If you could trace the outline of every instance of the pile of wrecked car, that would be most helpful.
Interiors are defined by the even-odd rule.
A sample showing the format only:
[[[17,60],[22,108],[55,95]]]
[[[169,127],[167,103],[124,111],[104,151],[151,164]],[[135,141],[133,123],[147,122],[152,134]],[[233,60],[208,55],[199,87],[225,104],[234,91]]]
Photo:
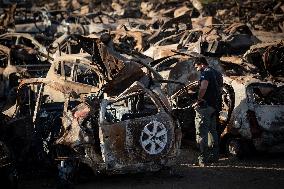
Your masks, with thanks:
[[[152,1],[113,1],[78,3],[64,1],[48,4],[47,8],[21,8],[22,4],[12,5],[4,10],[0,20],[1,25],[0,46],[0,105],[1,155],[0,168],[7,170],[11,182],[17,178],[15,166],[33,164],[38,166],[57,167],[62,184],[68,184],[78,169],[84,164],[91,168],[94,173],[103,172],[118,173],[148,171],[156,171],[176,164],[182,141],[187,140],[195,141],[194,110],[191,106],[196,99],[199,74],[195,69],[193,63],[196,57],[205,56],[211,67],[223,73],[224,81],[219,133],[221,149],[227,154],[240,157],[252,148],[263,151],[280,151],[284,149],[283,67],[284,61],[283,40],[272,42],[262,42],[251,30],[259,27],[259,21],[240,7],[251,7],[249,3],[238,4],[239,13],[235,17],[244,22],[250,17],[250,24],[226,22],[225,10],[232,14],[236,14],[231,2],[222,4],[214,3],[210,6],[194,0],[186,2],[177,0],[160,2]],[[267,8],[271,7],[276,14],[274,30],[283,32],[283,2],[263,2]],[[59,9],[62,5],[70,7],[70,12]],[[272,13],[263,16],[270,19]],[[6,0],[3,5],[8,6]]]

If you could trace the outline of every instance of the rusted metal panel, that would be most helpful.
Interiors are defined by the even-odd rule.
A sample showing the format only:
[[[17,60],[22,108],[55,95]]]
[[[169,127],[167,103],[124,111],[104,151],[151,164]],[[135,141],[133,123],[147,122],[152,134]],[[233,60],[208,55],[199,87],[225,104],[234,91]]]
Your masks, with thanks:
[[[168,116],[160,114],[156,114],[158,115],[148,117],[125,121],[118,124],[109,125],[105,124],[102,127],[102,132],[104,152],[104,156],[106,163],[110,165],[110,169],[117,169],[125,167],[133,166],[133,169],[139,168],[139,164],[143,163],[152,162],[158,161],[163,159],[163,155],[167,154],[168,150],[172,148],[174,144],[175,140],[174,129],[173,123],[167,120]],[[164,127],[165,133],[171,133],[163,142],[165,142],[167,146],[162,145],[159,149],[145,149],[145,146],[143,146],[143,141],[142,136],[144,130],[148,130],[146,125],[157,124],[161,124],[161,121],[163,125],[169,125],[169,127],[165,128]],[[157,145],[152,142],[153,148]],[[164,158],[168,158],[167,156]]]

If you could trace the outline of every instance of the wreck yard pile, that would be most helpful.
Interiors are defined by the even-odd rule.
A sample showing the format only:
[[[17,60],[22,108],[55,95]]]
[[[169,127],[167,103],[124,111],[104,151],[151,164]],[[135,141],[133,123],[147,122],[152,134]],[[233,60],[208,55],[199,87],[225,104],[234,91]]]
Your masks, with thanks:
[[[239,0],[231,1],[209,0],[43,0],[0,0],[0,174],[4,188],[191,188],[284,188],[284,2],[280,0]],[[197,155],[195,136],[195,112],[192,105],[197,99],[199,73],[194,67],[194,62],[197,57],[205,57],[209,65],[223,74],[222,107],[219,118],[220,123],[218,127],[220,155],[219,162],[203,167],[195,166]]]

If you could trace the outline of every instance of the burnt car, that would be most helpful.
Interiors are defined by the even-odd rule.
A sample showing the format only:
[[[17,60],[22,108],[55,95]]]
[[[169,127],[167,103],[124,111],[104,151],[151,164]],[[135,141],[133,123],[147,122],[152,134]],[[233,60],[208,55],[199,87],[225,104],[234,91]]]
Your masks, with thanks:
[[[79,103],[80,95],[75,92],[76,90],[75,86],[65,84],[65,86],[57,82],[43,78],[34,78],[22,80],[18,88],[17,93],[16,104],[3,112],[5,119],[2,125],[6,130],[2,132],[6,139],[15,157],[17,164],[25,167],[30,165],[42,167],[43,165],[47,165],[51,166],[54,158],[54,148],[53,143],[60,135],[62,124],[61,118],[63,114],[65,100],[68,99],[69,104],[69,108],[74,108]]]
[[[8,47],[0,45],[0,54],[1,58],[0,63],[0,97],[14,97],[17,88],[19,84],[18,79],[34,77],[42,77],[46,74],[50,67],[50,63],[43,61],[43,62],[38,59],[39,57],[37,53],[33,49],[22,47],[15,48],[9,49]]]
[[[126,58],[122,56],[117,52],[113,49],[107,45],[101,42],[96,38],[77,36],[79,41],[78,46],[88,53],[83,53],[64,55],[60,57],[55,58],[54,62],[51,67],[47,75],[47,78],[52,79],[58,79],[58,81],[64,83],[73,82],[80,83],[82,87],[85,86],[85,88],[96,87],[99,89],[103,87],[105,92],[112,96],[116,96],[124,90],[129,86],[135,81],[139,80],[145,76],[142,69],[138,62]]]
[[[171,106],[167,99],[163,94],[158,85],[147,89],[141,82],[135,82],[121,94],[115,98],[102,99],[101,93],[85,94],[79,94],[73,88],[66,84],[62,84],[48,79],[43,78],[41,79],[28,79],[21,82],[18,92],[17,105],[3,113],[11,118],[4,124],[9,127],[13,137],[10,142],[16,155],[19,164],[23,163],[27,166],[29,162],[39,166],[50,163],[54,166],[57,161],[59,161],[59,177],[63,180],[69,180],[80,165],[86,165],[91,168],[95,173],[103,171],[110,173],[117,173],[147,171],[156,171],[162,168],[173,166],[179,151],[181,139],[181,131],[178,122],[171,114]]]
[[[60,175],[62,180],[67,180],[71,178],[72,171],[76,170],[79,164],[85,164],[90,167],[95,172],[106,171],[112,173],[141,172],[139,171],[156,171],[162,168],[174,165],[178,154],[181,140],[181,130],[177,121],[171,114],[171,107],[167,99],[159,89],[154,87],[152,89],[146,88],[141,82],[134,82],[131,86],[122,93],[116,99],[105,99],[99,100],[95,98],[92,100],[88,100],[68,112],[64,113],[63,122],[63,135],[55,142],[60,148],[64,147],[65,151],[61,150],[61,156],[58,157],[61,161],[59,168]]]
[[[35,39],[32,35],[24,33],[7,33],[0,35],[0,44],[1,44],[10,48],[14,45],[24,45],[31,48],[38,49],[38,51],[42,52],[43,54],[47,54],[47,51],[45,47]]]
[[[76,54],[64,55],[55,59],[48,72],[46,78],[50,79],[55,80],[60,83],[76,83],[81,85],[82,89],[84,88],[90,88],[90,92],[95,92],[99,88],[101,88],[104,83],[104,76],[101,72],[96,64],[92,64],[91,57],[89,54],[85,53],[80,53],[82,54]],[[91,88],[95,88],[96,89],[91,89]]]
[[[87,35],[94,33],[99,33],[106,30],[112,30],[116,28],[117,24],[113,22],[115,21],[115,19],[108,15],[101,12],[96,13],[94,12],[95,13],[90,13],[82,15],[80,14],[69,14],[65,16],[66,18],[62,20],[61,24],[57,28],[57,32],[62,33],[67,32],[72,34],[76,34]]]
[[[283,92],[284,90],[283,86],[274,84],[251,79],[248,82],[241,83],[236,80],[231,82],[235,92],[235,107],[229,123],[221,135],[224,140],[222,145],[224,145],[228,153],[234,156],[240,157],[253,149],[266,152],[282,152],[283,150],[284,134],[283,136],[284,122]]]
[[[23,46],[37,51],[38,54],[40,54],[39,58],[42,62],[48,59],[53,60],[53,57],[54,58],[63,54],[69,54],[71,50],[69,46],[70,46],[71,36],[65,33],[64,32],[61,36],[54,40],[54,41],[47,37],[46,36],[38,35],[33,36],[33,35],[26,33],[5,33],[1,35],[0,36],[0,44],[9,47],[7,48],[11,48],[15,46]]]
[[[153,71],[149,65],[135,62],[119,56],[106,47],[101,45],[103,62],[93,62],[92,56],[84,54],[70,55],[65,55],[55,60],[46,78],[38,78],[23,80],[19,88],[16,107],[6,111],[5,114],[11,117],[9,124],[13,124],[13,128],[22,128],[23,132],[16,132],[29,143],[20,142],[17,152],[24,152],[32,150],[33,154],[48,154],[38,159],[52,158],[61,161],[59,168],[59,174],[61,178],[68,178],[68,162],[72,162],[71,165],[86,164],[95,171],[127,172],[143,170],[158,170],[163,167],[172,165],[178,153],[181,136],[180,128],[177,121],[171,114],[171,107],[167,98],[161,91],[160,86],[154,84],[152,76],[159,75],[155,71],[147,77],[140,67],[144,66]],[[91,93],[92,100],[82,100],[83,93]],[[26,158],[37,158],[39,157],[30,155]],[[79,101],[85,101],[74,108]],[[133,157],[128,157],[130,152]],[[117,143],[119,137],[121,142]],[[63,121],[59,121],[61,116]],[[123,142],[127,142],[126,147]]]

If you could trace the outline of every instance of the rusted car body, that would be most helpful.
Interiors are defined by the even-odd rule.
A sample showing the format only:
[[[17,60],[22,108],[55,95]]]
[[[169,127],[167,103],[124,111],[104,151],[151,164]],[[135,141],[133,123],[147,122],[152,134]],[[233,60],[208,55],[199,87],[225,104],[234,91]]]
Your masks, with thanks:
[[[88,35],[94,33],[99,33],[105,30],[113,30],[116,28],[117,24],[118,23],[114,23],[115,19],[108,15],[101,12],[97,12],[99,13],[78,14],[72,14],[68,16],[68,17],[61,21],[61,25],[57,26],[57,32],[59,33],[63,33],[68,31],[69,33],[74,34]],[[67,12],[66,15],[68,14]]]
[[[34,34],[45,33],[45,35],[49,36],[53,36],[57,34],[59,32],[57,28],[60,26],[60,22],[63,18],[62,19],[63,15],[60,13],[66,13],[67,15],[67,11],[49,11],[44,7],[35,7],[33,6],[34,2],[24,2],[27,4],[23,7],[17,7],[16,11],[14,15],[15,21],[13,31],[21,33],[27,33]]]
[[[171,107],[167,98],[160,89],[159,85],[150,84],[142,70],[142,65],[153,72],[153,77],[159,75],[149,65],[142,63],[138,64],[121,56],[103,43],[99,43],[99,58],[105,61],[100,63],[93,61],[94,57],[84,53],[73,55],[64,55],[55,59],[48,73],[46,78],[38,78],[23,80],[19,88],[20,89],[27,85],[33,87],[23,94],[33,94],[33,100],[29,100],[23,105],[17,105],[16,111],[4,112],[11,116],[14,124],[19,121],[24,122],[11,115],[21,115],[21,111],[28,114],[19,117],[27,120],[25,126],[30,125],[30,130],[54,126],[60,130],[60,136],[57,140],[56,145],[59,149],[63,146],[68,148],[68,153],[64,154],[65,150],[58,150],[58,159],[62,160],[75,160],[88,165],[95,170],[124,171],[137,171],[137,168],[144,170],[157,170],[162,167],[172,165],[178,153],[181,137],[180,129],[176,120],[171,114]],[[73,109],[69,106],[71,97],[77,102],[81,101],[80,94],[89,93],[94,99],[86,105],[79,105]],[[138,104],[132,104],[127,101],[135,101],[145,99],[145,103],[140,102],[138,111]],[[58,120],[60,116],[64,118],[62,128]],[[44,107],[51,105],[51,112]],[[26,96],[18,92],[20,99]],[[110,101],[108,105],[104,103],[106,99]],[[53,123],[49,123],[49,120],[57,120]],[[117,114],[109,115],[116,110]],[[143,81],[132,84],[138,80]],[[130,152],[133,157],[128,157]],[[57,119],[51,119],[54,115]],[[140,109],[145,105],[144,110]],[[63,156],[59,155],[63,152]]]
[[[72,88],[78,93],[93,93],[97,92],[101,88],[104,83],[104,76],[99,69],[97,65],[93,64],[92,65],[91,56],[85,53],[86,54],[78,54],[64,55],[59,57],[54,60],[47,74],[46,78],[57,81],[59,83],[68,85],[77,84],[77,87]]]
[[[71,161],[77,164],[86,164],[96,172],[105,170],[110,173],[118,173],[148,171],[156,171],[164,167],[168,167],[174,165],[176,158],[178,154],[181,140],[181,131],[178,122],[171,114],[171,108],[170,104],[159,88],[159,86],[153,86],[147,89],[141,82],[135,82],[115,99],[101,99],[95,94],[89,94],[87,99],[85,94],[78,94],[75,88],[65,83],[63,84],[44,78],[24,79],[19,86],[17,102],[16,106],[4,112],[5,115],[11,117],[6,123],[13,132],[13,141],[10,141],[13,146],[13,150],[17,152],[16,157],[20,157],[21,161],[29,160],[33,159],[34,162],[44,159],[52,157],[62,162]],[[40,157],[31,155],[32,154],[41,154]]]
[[[50,63],[38,61],[39,62],[30,62],[30,57],[32,61],[37,56],[33,50],[24,47],[12,49],[12,50],[5,46],[0,45],[1,60],[0,64],[0,97],[5,97],[10,96],[15,94],[16,87],[18,86],[18,79],[33,77],[41,77],[45,75],[49,69]]]
[[[64,113],[63,122],[63,136],[56,141],[58,145],[68,146],[72,152],[58,158],[66,161],[73,159],[75,155],[79,161],[88,165],[96,171],[105,169],[111,171],[137,171],[137,168],[144,170],[157,170],[172,163],[170,159],[175,159],[178,151],[181,136],[180,129],[177,122],[171,115],[171,108],[170,103],[167,98],[160,89],[159,85],[152,89],[146,88],[149,84],[149,82],[129,84],[141,79],[142,82],[145,75],[140,67],[144,66],[148,69],[153,72],[154,77],[162,78],[148,65],[140,62],[140,65],[121,56],[107,46],[100,44],[101,59],[105,60],[102,65],[94,64],[90,61],[91,56],[87,54],[65,55],[55,60],[47,76],[48,79],[55,78],[60,83],[65,85],[69,82],[76,82],[76,70],[76,66],[88,66],[94,70],[92,71],[101,77],[96,76],[97,82],[96,87],[100,90],[103,86],[104,98],[103,103],[96,97],[91,104],[85,103],[79,105],[71,111]],[[151,106],[156,109],[156,112],[135,112],[133,108],[136,106],[126,100],[141,97],[147,93],[147,100],[152,102]],[[138,144],[143,140],[138,138],[146,124],[153,129],[153,123],[158,131],[152,131],[154,136],[148,136],[154,138],[148,143]],[[63,71],[64,65],[68,66],[72,62],[69,71],[70,75],[55,76],[58,72],[63,73],[67,73]],[[134,157],[129,157],[130,150],[135,148],[135,146],[141,150],[131,152]],[[123,107],[115,107],[117,106],[109,107],[116,102]],[[136,153],[144,154],[145,159],[141,159]],[[109,115],[112,111],[117,111],[117,115]],[[163,136],[160,136],[155,132],[162,131],[167,133],[159,133]],[[99,95],[98,91],[92,91],[94,95]],[[129,105],[124,108],[122,101]],[[95,141],[100,142],[90,146],[90,144]],[[83,86],[82,82],[77,83],[77,85]],[[136,128],[141,130],[137,134]],[[129,133],[132,129],[136,133]],[[164,140],[160,142],[161,147],[159,147],[159,140]],[[161,162],[155,165],[154,161]],[[117,116],[116,120],[110,118]],[[82,151],[86,151],[85,155],[81,153]],[[111,101],[106,103],[106,98]],[[104,66],[105,72],[101,70]],[[88,79],[88,77],[83,77],[83,79]],[[87,83],[87,85],[92,85],[92,83]],[[144,144],[144,149],[140,146]],[[67,160],[63,158],[68,156]],[[122,89],[126,89],[123,93]],[[155,139],[154,135],[158,135]]]
[[[7,138],[18,163],[25,163],[33,161],[38,162],[43,159],[49,158],[53,155],[52,151],[53,147],[53,143],[59,135],[62,128],[62,123],[61,118],[63,115],[65,101],[70,102],[66,108],[72,108],[79,103],[84,94],[80,94],[76,93],[76,85],[68,84],[63,85],[55,81],[49,80],[45,78],[33,78],[22,80],[18,88],[17,93],[16,104],[3,112],[5,117],[5,121],[1,127],[7,128],[5,137]],[[47,162],[41,161],[42,165]],[[36,154],[42,154],[40,155],[34,155]]]
[[[161,98],[161,94],[154,89],[147,89],[141,82],[135,82],[114,100],[102,100],[101,103],[95,102],[93,106],[88,103],[84,103],[79,105],[70,112],[65,114],[66,115],[63,119],[63,126],[65,131],[61,138],[55,143],[67,146],[73,150],[73,153],[58,158],[62,160],[69,160],[78,161],[86,164],[91,167],[94,171],[105,170],[112,172],[126,172],[155,171],[167,166],[173,165],[178,154],[181,138],[181,132],[177,122],[171,115],[171,108],[165,98]]]
[[[270,75],[276,77],[282,77],[284,76],[283,65],[284,59],[283,61],[284,53],[283,54],[284,46],[284,41],[282,40],[278,40],[278,41],[263,43],[251,46],[249,50],[243,55],[243,58],[248,62],[254,65],[259,68],[259,71],[261,75],[265,76]]]
[[[14,46],[22,46],[33,49],[34,50],[40,55],[39,58],[42,62],[48,59],[50,60],[63,54],[70,54],[71,52],[68,42],[70,42],[70,35],[66,34],[67,33],[62,34],[59,38],[55,39],[48,47],[45,46],[36,39],[31,34],[25,33],[7,33],[0,35],[0,44],[6,46],[10,48]]]
[[[283,136],[284,123],[283,116],[284,118],[283,95],[283,86],[278,86],[275,84],[264,82],[252,78],[249,80],[242,81],[234,80],[231,82],[235,92],[235,107],[229,123],[222,134],[222,138],[224,138],[223,145],[225,145],[227,152],[235,156],[242,156],[250,147],[254,147],[257,151],[266,151],[271,152],[276,151],[283,151],[284,134]]]
[[[47,54],[47,52],[46,48],[35,39],[30,34],[22,33],[6,33],[1,35],[0,36],[0,44],[9,47],[10,49],[12,45],[24,45],[31,48],[36,49],[40,52],[44,54]]]
[[[94,63],[90,54],[84,53],[65,55],[56,58],[51,66],[46,78],[53,80],[57,80],[60,84],[69,83],[76,83],[80,85],[79,93],[86,93],[90,92],[95,93],[104,86],[107,92],[110,96],[117,94],[125,89],[133,82],[140,79],[144,75],[141,69],[137,63],[129,61],[122,61],[126,59],[119,59],[115,57],[115,55],[111,54],[104,48],[102,59],[107,60],[100,64]]]

